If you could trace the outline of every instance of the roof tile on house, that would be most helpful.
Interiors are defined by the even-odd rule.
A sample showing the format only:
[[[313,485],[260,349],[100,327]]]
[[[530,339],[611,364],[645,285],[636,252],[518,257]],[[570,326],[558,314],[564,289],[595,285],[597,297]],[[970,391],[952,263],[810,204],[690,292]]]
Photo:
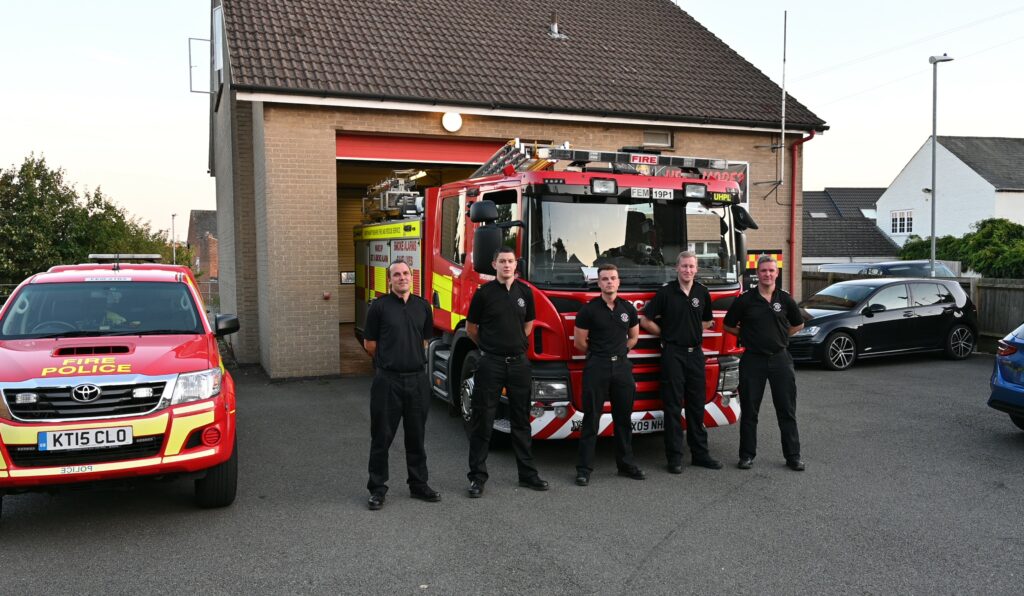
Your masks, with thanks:
[[[876,220],[865,217],[860,209],[874,209],[878,199],[884,192],[886,188],[856,188],[828,187],[823,191],[804,191],[803,244],[803,255],[807,257],[875,257],[898,256],[899,248],[876,224]],[[827,218],[812,218],[809,213],[825,213]]]
[[[1024,191],[1024,138],[938,136],[936,140],[973,170],[994,186],[997,191]]]
[[[525,0],[503,3],[479,0],[224,0],[224,13],[233,82],[237,89],[528,110],[638,117],[771,128],[779,125],[781,89],[769,78],[669,0]],[[825,122],[792,97],[787,98],[787,127],[803,130],[826,130]],[[548,32],[553,13],[564,39],[554,39]]]

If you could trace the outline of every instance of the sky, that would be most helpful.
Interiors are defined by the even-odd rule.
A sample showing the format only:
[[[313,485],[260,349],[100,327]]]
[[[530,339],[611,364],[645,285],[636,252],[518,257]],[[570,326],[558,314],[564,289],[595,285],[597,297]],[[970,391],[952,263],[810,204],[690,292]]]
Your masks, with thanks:
[[[828,123],[830,130],[805,145],[804,188],[887,186],[932,133],[932,69],[927,57],[947,53],[956,60],[938,66],[938,135],[1024,137],[1024,1],[969,2],[953,0],[910,1],[676,0],[677,4],[773,80],[782,84],[783,11],[788,11],[786,90]],[[182,0],[175,2],[4,0],[0,7],[0,168],[16,167],[30,154],[43,155],[51,167],[60,167],[79,190],[100,188],[107,197],[156,229],[170,229],[172,213],[177,213],[176,237],[184,240],[190,209],[215,209],[214,180],[208,176],[208,96],[189,91],[189,37],[208,38],[210,1]],[[193,45],[193,64],[205,65],[208,47],[201,41]],[[205,89],[207,70],[204,65],[195,69],[196,85]]]

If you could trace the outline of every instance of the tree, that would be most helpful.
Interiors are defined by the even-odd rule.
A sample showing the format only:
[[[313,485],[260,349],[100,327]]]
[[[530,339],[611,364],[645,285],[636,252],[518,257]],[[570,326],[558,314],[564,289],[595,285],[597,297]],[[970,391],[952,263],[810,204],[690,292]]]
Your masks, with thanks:
[[[992,218],[980,221],[972,225],[973,231],[966,234],[961,238],[946,235],[936,240],[936,259],[960,261],[964,268],[969,268],[986,277],[1005,278],[1024,278],[1024,226],[1005,219]],[[900,255],[902,259],[921,259],[930,258],[930,240],[912,236],[903,247]]]
[[[90,253],[166,253],[165,262],[170,262],[171,248],[165,231],[151,229],[150,225],[128,215],[124,209],[109,201],[99,188],[79,194],[66,180],[63,169],[51,169],[43,158],[29,155],[18,169],[0,169],[0,284],[16,284],[28,276],[57,264],[84,262]],[[178,248],[178,263],[189,265],[191,261],[188,251]]]

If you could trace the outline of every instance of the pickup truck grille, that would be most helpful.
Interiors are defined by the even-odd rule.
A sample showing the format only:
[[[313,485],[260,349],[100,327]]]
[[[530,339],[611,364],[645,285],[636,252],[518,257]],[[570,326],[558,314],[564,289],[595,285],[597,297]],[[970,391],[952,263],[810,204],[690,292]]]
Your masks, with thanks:
[[[29,389],[3,389],[3,396],[7,406],[14,417],[21,420],[31,421],[88,418],[144,414],[153,410],[160,402],[166,383],[161,381],[145,383],[108,385],[97,384],[101,391],[99,398],[89,402],[79,402],[72,398],[73,386],[51,387],[40,387]],[[150,389],[151,396],[146,397],[133,397],[135,389]],[[35,394],[34,401],[19,400],[18,394]]]
[[[145,458],[159,455],[162,446],[164,435],[136,437],[132,445],[106,448],[86,449],[67,451],[39,451],[35,445],[27,445],[9,446],[9,452],[14,465],[20,467],[45,467],[89,464]]]

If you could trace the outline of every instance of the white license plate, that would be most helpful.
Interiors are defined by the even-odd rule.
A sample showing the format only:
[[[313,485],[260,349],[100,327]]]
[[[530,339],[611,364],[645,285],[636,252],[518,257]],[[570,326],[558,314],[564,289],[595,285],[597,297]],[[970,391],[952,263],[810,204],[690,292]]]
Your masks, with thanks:
[[[652,189],[652,199],[657,200],[670,200],[674,198],[674,191],[671,189]]]
[[[643,187],[632,187],[631,190],[631,198],[640,199],[646,199],[650,198],[650,193],[651,189]]]
[[[84,449],[90,449],[131,445],[133,441],[133,427],[98,428],[68,431],[51,431],[38,433],[37,451],[54,451]]]
[[[634,420],[631,424],[633,433],[651,433],[664,430],[664,418],[657,418],[653,419]]]

